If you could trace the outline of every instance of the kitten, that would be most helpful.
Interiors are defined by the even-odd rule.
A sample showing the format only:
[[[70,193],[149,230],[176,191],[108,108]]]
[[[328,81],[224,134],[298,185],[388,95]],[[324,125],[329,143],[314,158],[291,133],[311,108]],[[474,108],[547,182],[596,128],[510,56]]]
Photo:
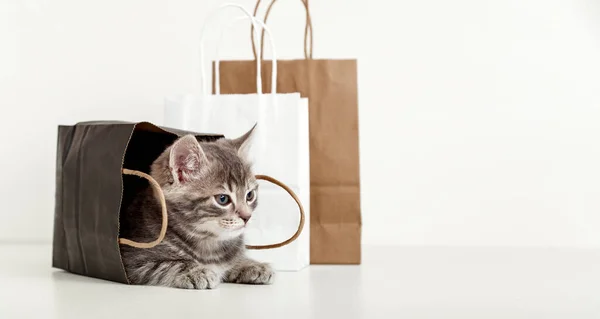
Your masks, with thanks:
[[[188,135],[178,139],[159,156],[151,166],[151,176],[160,184],[166,200],[168,211],[168,227],[165,239],[153,249],[139,249],[123,245],[121,249],[123,261],[129,279],[132,284],[154,285],[193,289],[213,289],[221,282],[252,284],[270,284],[275,274],[269,265],[252,260],[245,256],[245,248],[243,234],[245,226],[257,205],[257,182],[246,159],[246,153],[253,129],[237,139],[222,139],[208,143],[199,143],[194,136]],[[140,242],[152,241],[159,232],[161,225],[160,207],[151,189],[147,188],[134,200],[122,218],[122,225],[133,225],[122,230],[121,236]]]

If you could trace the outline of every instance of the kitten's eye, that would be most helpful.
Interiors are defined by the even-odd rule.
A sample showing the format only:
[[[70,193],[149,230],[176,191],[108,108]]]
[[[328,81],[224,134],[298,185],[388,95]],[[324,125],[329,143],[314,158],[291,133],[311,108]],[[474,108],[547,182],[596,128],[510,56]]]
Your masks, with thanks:
[[[252,202],[255,198],[256,194],[255,190],[251,190],[253,191],[248,192],[246,196],[246,200],[249,202]]]
[[[215,195],[215,199],[219,205],[224,206],[228,205],[231,201],[230,197],[228,195],[222,194],[218,194],[220,195]]]

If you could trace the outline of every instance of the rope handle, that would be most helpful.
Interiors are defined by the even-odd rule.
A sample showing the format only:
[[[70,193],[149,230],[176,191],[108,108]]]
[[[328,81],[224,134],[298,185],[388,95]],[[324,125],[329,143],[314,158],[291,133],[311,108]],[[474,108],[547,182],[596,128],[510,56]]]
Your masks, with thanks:
[[[256,179],[260,180],[264,180],[276,185],[284,189],[295,201],[298,206],[300,215],[300,221],[297,230],[291,237],[284,241],[279,243],[266,245],[246,245],[247,249],[257,250],[261,250],[277,248],[284,246],[289,244],[295,240],[299,237],[303,229],[305,222],[305,215],[303,207],[299,199],[295,193],[286,185],[280,181],[272,177],[265,175],[256,175]]]
[[[309,7],[308,0],[300,0],[305,8],[306,14],[306,20],[304,38],[304,53],[305,59],[313,59],[313,29],[311,17]],[[264,60],[264,39],[265,33],[264,28],[261,34],[261,39],[260,43],[261,47],[259,52],[261,61]],[[253,53],[255,60],[257,59],[257,55],[256,48],[254,40],[254,25],[251,28],[251,41]],[[265,13],[264,22],[266,24],[270,13],[273,6],[277,0],[272,0],[268,7]],[[257,0],[257,2],[254,11],[254,16],[256,17],[258,11],[262,0]],[[308,41],[310,41],[310,50],[308,47]]]
[[[152,248],[160,244],[165,237],[168,223],[168,214],[165,197],[159,184],[148,174],[138,171],[126,169],[122,169],[122,173],[126,175],[133,175],[147,179],[154,191],[161,205],[162,223],[160,232],[158,238],[152,242],[142,243],[123,238],[119,238],[118,241],[121,244],[127,245],[132,247],[145,249]],[[267,181],[283,188],[295,201],[299,207],[300,217],[299,225],[297,230],[291,237],[284,241],[279,243],[266,245],[246,245],[246,249],[259,250],[278,248],[287,245],[297,239],[300,235],[303,229],[305,222],[305,215],[303,207],[298,197],[287,185],[272,177],[264,175],[256,175],[257,179]]]
[[[146,243],[142,243],[134,241],[124,238],[119,238],[119,243],[133,247],[145,249],[152,248],[161,243],[165,237],[168,223],[168,218],[166,202],[164,195],[160,186],[151,176],[145,173],[138,171],[126,169],[122,169],[122,173],[126,175],[133,175],[147,179],[153,189],[155,194],[158,198],[161,205],[162,221],[161,229],[159,235],[157,239],[151,242]]]
[[[210,95],[209,83],[205,68],[205,53],[205,40],[207,29],[211,23],[221,11],[227,8],[234,8],[240,10],[245,16],[241,19],[250,20],[253,32],[258,36],[258,33],[255,29],[255,27],[262,27],[262,37],[264,40],[264,33],[267,33],[274,62],[271,73],[272,81],[271,85],[273,95],[276,91],[276,87],[275,87],[277,76],[275,45],[273,39],[272,34],[266,24],[256,18],[242,5],[234,3],[227,3],[220,6],[208,15],[200,33],[200,46],[199,50],[200,60],[201,89],[201,96],[205,96]],[[261,96],[263,92],[262,87],[262,77],[261,64],[257,60],[256,67],[256,82],[258,95]],[[217,95],[220,94],[220,84],[219,75],[220,77],[219,64],[218,49],[220,46],[220,38],[217,48],[217,57],[215,67],[216,78],[215,79]],[[259,48],[264,50],[264,45]],[[223,28],[222,30],[221,37],[223,34]],[[261,51],[258,55],[262,55]]]

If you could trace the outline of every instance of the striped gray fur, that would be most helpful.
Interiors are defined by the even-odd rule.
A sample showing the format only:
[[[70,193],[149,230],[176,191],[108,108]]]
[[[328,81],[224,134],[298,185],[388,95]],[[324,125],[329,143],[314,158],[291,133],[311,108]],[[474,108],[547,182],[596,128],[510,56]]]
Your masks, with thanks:
[[[258,185],[245,154],[253,129],[237,139],[223,139],[208,143],[200,143],[191,135],[182,137],[164,151],[152,164],[151,175],[161,186],[166,200],[168,212],[168,227],[165,239],[154,248],[142,249],[121,245],[122,259],[131,284],[153,285],[192,289],[212,289],[222,282],[253,284],[270,284],[275,274],[269,265],[246,258],[243,234],[245,224],[258,204],[256,193]],[[122,215],[120,236],[140,242],[148,242],[154,240],[160,231],[161,223],[160,207],[155,198],[152,189],[148,188],[140,192]],[[220,195],[226,195],[231,199],[229,204],[219,203]]]

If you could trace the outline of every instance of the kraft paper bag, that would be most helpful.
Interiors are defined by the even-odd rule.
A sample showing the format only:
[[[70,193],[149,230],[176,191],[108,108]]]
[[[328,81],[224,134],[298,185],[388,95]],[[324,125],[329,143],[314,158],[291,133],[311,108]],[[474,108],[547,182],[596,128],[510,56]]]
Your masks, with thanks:
[[[309,102],[310,171],[310,264],[359,264],[361,260],[361,224],[358,125],[357,70],[357,60],[312,59],[312,28],[307,1],[302,1],[306,9],[307,24],[305,30],[305,59],[277,61],[277,75],[276,84],[278,93],[300,92],[302,97],[307,97]],[[256,61],[220,61],[220,92],[224,94],[246,94],[256,92]],[[261,68],[265,71],[262,75],[262,87],[266,92],[272,88],[270,74],[272,67],[272,61],[264,61],[260,52]],[[265,23],[271,8],[275,1],[271,1],[265,16]],[[258,0],[255,10],[255,16],[260,4]],[[311,42],[309,51],[307,40]],[[213,78],[217,78],[213,68]]]
[[[165,98],[165,126],[223,134],[227,137],[241,136],[255,125],[249,153],[254,172],[275,177],[286,185],[297,195],[306,211],[305,216],[307,223],[310,219],[308,212],[310,203],[308,110],[308,101],[297,93],[277,94],[273,84],[270,94],[264,94],[260,84],[261,63],[253,63],[254,73],[260,75],[251,80],[254,85],[253,90],[244,94],[220,94],[217,84],[215,95],[210,94],[209,77],[201,73],[204,90],[198,95],[174,96]],[[297,205],[288,194],[274,185],[261,183],[259,190],[259,205],[248,223],[245,233],[246,242],[250,244],[261,244],[280,241],[286,239],[297,230],[300,221],[298,215],[293,213],[298,210]],[[309,265],[310,257],[309,231],[307,227],[295,241],[284,247],[268,250],[253,250],[247,252],[249,257],[261,261],[270,263],[275,270],[290,271],[297,271]],[[248,15],[242,19],[254,23],[263,24],[253,18],[251,14],[238,5],[225,5],[220,8],[237,7]],[[277,74],[276,59],[274,59],[274,67],[270,69],[272,79],[278,78]],[[204,56],[203,41],[201,41],[201,60]],[[271,41],[271,51],[275,52],[275,44]],[[212,14],[205,23],[211,23]],[[204,31],[200,38],[204,39]]]

